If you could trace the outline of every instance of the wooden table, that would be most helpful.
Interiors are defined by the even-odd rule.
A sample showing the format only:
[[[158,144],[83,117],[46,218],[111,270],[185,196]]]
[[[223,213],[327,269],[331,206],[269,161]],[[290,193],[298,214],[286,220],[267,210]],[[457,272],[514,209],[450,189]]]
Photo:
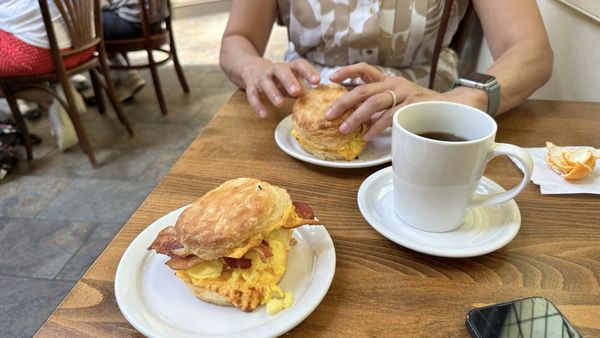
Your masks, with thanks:
[[[337,256],[337,268],[331,288],[317,309],[303,322],[288,333],[293,336],[468,336],[464,323],[466,313],[471,307],[535,295],[551,299],[584,336],[600,336],[600,199],[593,195],[541,195],[538,186],[530,183],[516,200],[522,215],[521,229],[514,240],[498,251],[480,257],[461,259],[441,258],[418,253],[395,244],[374,231],[359,213],[356,200],[357,189],[366,177],[385,166],[348,170],[319,167],[295,160],[279,150],[274,141],[273,132],[278,122],[289,112],[290,101],[284,109],[271,112],[267,119],[259,119],[251,110],[243,93],[237,91],[138,209],[116,237],[38,332],[37,336],[138,336],[119,311],[114,294],[114,277],[119,260],[131,241],[148,225],[168,212],[190,203],[222,182],[235,177],[256,177],[287,188],[292,198],[309,202],[332,236]],[[522,106],[498,118],[499,128],[497,140],[527,147],[540,147],[548,140],[560,145],[588,145],[600,147],[600,104],[546,101],[528,101]],[[516,185],[522,175],[507,158],[495,159],[485,175],[505,187]]]

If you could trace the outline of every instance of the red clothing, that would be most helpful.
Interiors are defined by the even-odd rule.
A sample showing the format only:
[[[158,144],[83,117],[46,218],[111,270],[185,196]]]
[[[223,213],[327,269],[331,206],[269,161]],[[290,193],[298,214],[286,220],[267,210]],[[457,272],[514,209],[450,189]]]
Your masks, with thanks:
[[[49,74],[55,72],[55,68],[50,49],[42,48],[30,45],[17,38],[13,35],[4,31],[0,30],[0,77],[28,76]],[[66,57],[64,61],[66,69],[72,68],[91,58],[95,49],[92,47],[80,53]]]

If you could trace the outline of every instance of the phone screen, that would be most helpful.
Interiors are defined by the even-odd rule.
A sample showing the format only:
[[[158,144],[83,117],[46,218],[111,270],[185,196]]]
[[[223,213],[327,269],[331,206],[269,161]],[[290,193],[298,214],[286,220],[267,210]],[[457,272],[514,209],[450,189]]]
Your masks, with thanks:
[[[506,338],[551,337],[582,337],[576,330],[560,312],[553,303],[541,297],[532,297],[499,304],[473,309],[467,314],[466,325],[468,329],[473,337],[501,337]]]

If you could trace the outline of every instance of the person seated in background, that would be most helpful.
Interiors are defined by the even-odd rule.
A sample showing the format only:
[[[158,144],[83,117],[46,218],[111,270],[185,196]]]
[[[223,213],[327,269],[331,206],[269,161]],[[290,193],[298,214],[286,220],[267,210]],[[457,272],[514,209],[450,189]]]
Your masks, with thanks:
[[[140,38],[143,34],[141,23],[141,13],[139,5],[139,0],[107,0],[108,4],[102,8],[102,18],[104,39],[108,41],[113,40]],[[113,78],[119,96],[122,102],[131,98],[144,87],[146,83],[136,70],[129,70],[124,78],[120,76],[125,72],[113,72]],[[123,64],[124,61],[117,54],[109,57],[112,64]],[[161,22],[151,22],[150,32],[155,32],[161,29]]]
[[[40,8],[37,0],[2,0],[0,4],[0,77],[31,76],[49,74],[55,72],[55,67],[51,53],[46,30],[43,21]],[[39,103],[43,110],[48,110],[54,134],[59,148],[64,151],[78,143],[77,135],[68,114],[59,102],[50,93],[37,89],[31,89],[16,93],[18,98]],[[64,21],[53,0],[47,0],[59,49],[67,49],[71,47],[71,41]],[[65,67],[69,69],[90,58],[94,52],[93,47],[80,53],[64,58]],[[77,103],[79,111],[86,111],[81,96],[75,93]],[[64,97],[61,86],[57,85],[54,90]],[[5,96],[0,88],[0,97]]]
[[[457,56],[452,50],[446,48],[441,51],[436,74],[435,91],[427,88],[431,58],[444,5],[444,0],[407,2],[389,0],[373,1],[359,0],[322,2],[298,0],[234,0],[221,44],[220,65],[231,81],[244,90],[251,106],[263,118],[266,114],[265,104],[260,99],[265,98],[276,106],[282,106],[284,96],[298,97],[303,89],[302,80],[312,84],[331,82],[341,83],[351,81],[362,84],[336,101],[324,115],[329,119],[334,119],[350,108],[357,108],[340,126],[341,133],[350,133],[364,122],[370,125],[363,138],[368,141],[391,125],[394,107],[420,101],[439,100],[463,103],[486,111],[488,107],[488,95],[485,91],[464,86],[452,87],[457,77]],[[538,7],[535,0],[512,0],[502,1],[472,0],[474,8],[480,19],[494,62],[485,72],[489,75],[493,75],[501,86],[498,111],[488,111],[491,115],[504,113],[520,104],[549,78],[552,70],[553,55]],[[277,20],[286,25],[290,41],[284,62],[276,62],[263,57],[273,24]],[[447,47],[468,5],[468,0],[455,0],[442,47]]]

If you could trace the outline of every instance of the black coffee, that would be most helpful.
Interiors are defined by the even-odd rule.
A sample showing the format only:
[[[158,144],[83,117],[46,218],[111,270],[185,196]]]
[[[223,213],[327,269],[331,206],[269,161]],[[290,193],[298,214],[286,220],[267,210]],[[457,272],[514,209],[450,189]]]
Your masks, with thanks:
[[[452,133],[444,132],[426,132],[418,134],[419,136],[435,140],[443,141],[456,142],[467,141],[467,139],[463,137],[456,135]]]

